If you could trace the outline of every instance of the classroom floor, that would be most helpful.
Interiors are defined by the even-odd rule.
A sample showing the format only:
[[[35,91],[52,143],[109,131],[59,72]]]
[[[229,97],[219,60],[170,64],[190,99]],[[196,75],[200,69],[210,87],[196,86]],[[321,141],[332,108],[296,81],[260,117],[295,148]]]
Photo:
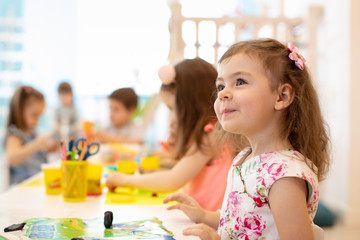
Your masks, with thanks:
[[[336,223],[335,226],[327,228],[323,228],[324,230],[324,239],[327,240],[339,240],[337,239],[346,240],[356,240],[360,239],[360,228],[354,228],[346,226],[341,223]]]

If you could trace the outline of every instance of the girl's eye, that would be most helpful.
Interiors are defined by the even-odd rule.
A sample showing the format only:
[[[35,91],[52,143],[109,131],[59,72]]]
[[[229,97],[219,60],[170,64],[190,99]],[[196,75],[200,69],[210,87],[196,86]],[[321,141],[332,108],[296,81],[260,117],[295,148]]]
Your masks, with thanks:
[[[237,79],[236,85],[238,86],[241,85],[247,84],[247,82],[245,80],[241,79]]]
[[[219,92],[223,90],[224,89],[224,85],[219,84],[217,87],[217,91]]]

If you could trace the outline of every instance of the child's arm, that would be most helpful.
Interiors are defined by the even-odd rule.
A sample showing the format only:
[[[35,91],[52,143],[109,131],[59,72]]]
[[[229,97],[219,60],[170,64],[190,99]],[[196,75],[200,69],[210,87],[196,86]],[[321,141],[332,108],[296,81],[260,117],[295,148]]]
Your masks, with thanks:
[[[141,139],[131,138],[127,138],[115,136],[108,133],[101,131],[99,131],[95,133],[95,137],[97,141],[104,143],[110,143],[112,142],[123,143],[135,144],[139,144],[143,141]]]
[[[30,156],[36,152],[41,150],[46,149],[49,147],[48,139],[50,138],[52,134],[46,134],[38,137],[32,141],[27,144],[24,145],[21,139],[14,135],[10,135],[7,140],[5,149],[7,158],[10,166],[14,167],[22,163]]]
[[[199,173],[200,170],[208,163],[211,158],[208,154],[204,153],[199,150],[190,149],[191,154],[186,155],[170,170],[166,170],[158,172],[141,175],[128,175],[117,172],[110,174],[106,182],[107,187],[111,190],[113,190],[117,187],[127,186],[131,187],[135,187],[150,191],[159,192],[168,192],[177,190],[183,186]]]
[[[301,179],[293,177],[289,177],[287,178],[283,178],[275,182],[272,186],[269,193],[269,204],[279,233],[280,239],[293,239],[291,240],[302,239],[314,239],[307,209],[307,189],[305,181]]]

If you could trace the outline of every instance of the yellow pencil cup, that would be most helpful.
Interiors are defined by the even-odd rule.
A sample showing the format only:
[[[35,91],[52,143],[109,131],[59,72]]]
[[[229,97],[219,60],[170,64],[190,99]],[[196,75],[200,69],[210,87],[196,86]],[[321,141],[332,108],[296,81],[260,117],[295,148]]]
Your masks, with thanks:
[[[64,201],[71,202],[78,202],[85,201],[87,193],[87,173],[88,161],[81,161],[61,160],[62,182],[62,193]]]
[[[41,166],[44,176],[44,180],[45,190],[47,195],[56,195],[60,194],[62,190],[61,185],[61,170],[60,166],[56,166],[48,164],[42,164]]]
[[[137,163],[135,161],[131,160],[121,160],[123,161],[118,161],[117,166],[117,170],[122,173],[129,174],[134,174],[137,168]]]
[[[101,195],[102,190],[101,185],[102,169],[102,165],[100,164],[90,164],[88,165],[87,174],[87,195],[92,196]]]

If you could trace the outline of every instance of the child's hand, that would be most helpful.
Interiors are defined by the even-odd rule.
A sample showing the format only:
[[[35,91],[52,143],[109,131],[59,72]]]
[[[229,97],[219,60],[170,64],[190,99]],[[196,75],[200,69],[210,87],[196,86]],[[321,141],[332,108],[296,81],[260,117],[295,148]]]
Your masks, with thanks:
[[[126,180],[128,176],[129,175],[118,172],[111,172],[109,176],[106,181],[106,186],[108,187],[109,191],[113,192],[114,191],[116,187],[124,187],[128,184],[125,183],[127,182]]]
[[[52,134],[50,133],[46,134],[40,135],[34,139],[34,143],[36,147],[36,150],[47,150],[51,147],[52,141],[51,142]],[[57,143],[53,141],[55,144]]]
[[[201,223],[202,224],[197,224],[186,228],[186,229],[183,230],[183,234],[186,235],[198,236],[201,240],[220,240],[220,238],[219,236],[214,229],[209,226],[205,224]]]
[[[111,141],[111,139],[110,135],[105,132],[99,131],[95,133],[95,139],[100,142],[103,143]]]
[[[59,150],[60,148],[58,144],[55,140],[51,139],[51,140],[47,142],[47,150],[50,152],[55,152]]]
[[[183,211],[193,222],[197,223],[201,222],[201,220],[205,214],[205,212],[203,208],[198,204],[196,200],[189,196],[183,193],[173,193],[175,194],[171,194],[164,199],[164,203],[167,203],[171,201],[176,201],[179,203],[166,208],[169,210],[178,209]]]

